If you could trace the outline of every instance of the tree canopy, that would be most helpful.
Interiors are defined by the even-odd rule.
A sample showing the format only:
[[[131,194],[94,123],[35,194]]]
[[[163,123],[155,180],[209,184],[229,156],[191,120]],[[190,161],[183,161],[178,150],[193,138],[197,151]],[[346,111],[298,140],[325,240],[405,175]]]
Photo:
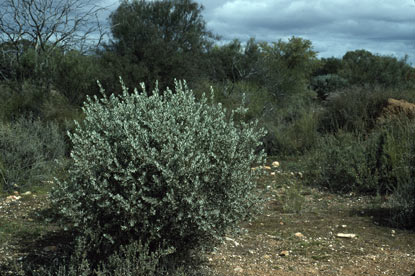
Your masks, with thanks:
[[[130,81],[135,84],[142,81],[153,84],[157,79],[161,85],[171,84],[174,78],[184,78],[191,80],[201,73],[202,60],[211,43],[213,35],[206,30],[206,24],[202,16],[203,6],[190,0],[175,0],[171,1],[163,0],[154,1],[134,0],[124,0],[117,9],[110,16],[112,39],[107,48],[118,55],[127,59],[130,65],[122,67],[122,75],[130,76],[131,80],[127,78],[126,82]],[[130,71],[134,69],[134,74]]]

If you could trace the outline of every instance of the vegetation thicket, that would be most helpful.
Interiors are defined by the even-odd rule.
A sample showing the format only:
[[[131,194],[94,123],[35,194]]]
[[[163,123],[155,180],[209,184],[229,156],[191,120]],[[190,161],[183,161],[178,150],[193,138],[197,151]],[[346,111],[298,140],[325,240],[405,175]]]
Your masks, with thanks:
[[[415,131],[413,119],[400,115],[379,119],[390,98],[415,103],[415,69],[403,58],[375,54],[363,49],[346,52],[343,57],[318,58],[311,41],[298,37],[272,42],[256,41],[253,37],[245,43],[237,40],[224,43],[207,29],[202,6],[191,0],[123,0],[109,18],[110,38],[100,45],[84,45],[85,39],[101,29],[102,24],[90,25],[100,8],[94,5],[86,15],[85,0],[39,1],[36,33],[23,32],[32,11],[24,0],[5,0],[0,6],[0,30],[7,30],[6,36],[0,36],[0,191],[4,193],[49,190],[53,176],[58,178],[54,200],[56,208],[79,236],[73,244],[72,260],[65,259],[55,267],[43,267],[44,275],[112,275],[123,275],[122,268],[135,275],[155,275],[168,259],[184,260],[192,252],[209,245],[255,209],[256,194],[250,166],[263,163],[262,150],[278,159],[295,160],[296,167],[303,172],[305,183],[337,193],[366,194],[386,198],[392,226],[415,227],[414,137]],[[83,15],[86,21],[75,30],[64,24],[65,13],[68,19]],[[120,75],[129,88],[145,82],[144,93],[133,92],[119,86]],[[91,251],[102,252],[102,260],[93,260]],[[59,42],[49,38],[65,33],[69,36]],[[210,101],[203,95],[212,87],[215,92]],[[18,12],[12,3],[21,3],[22,11]],[[189,88],[180,84],[175,79],[188,81]],[[105,91],[96,86],[97,79],[104,85]]]

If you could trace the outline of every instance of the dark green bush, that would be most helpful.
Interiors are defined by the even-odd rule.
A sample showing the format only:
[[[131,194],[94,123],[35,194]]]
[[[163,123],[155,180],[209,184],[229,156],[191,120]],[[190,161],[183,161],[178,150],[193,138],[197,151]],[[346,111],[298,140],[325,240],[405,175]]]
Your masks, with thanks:
[[[7,121],[12,121],[17,118],[24,116],[29,116],[42,117],[43,108],[43,103],[46,97],[44,91],[34,86],[27,82],[24,82],[20,91],[16,91],[5,85],[0,85],[0,120]]]
[[[340,129],[351,132],[367,133],[377,125],[379,117],[382,113],[383,108],[387,105],[387,100],[390,98],[415,102],[415,95],[414,90],[397,90],[374,88],[353,87],[347,88],[331,95],[326,102],[319,118],[319,131],[323,133],[329,132],[333,133]]]
[[[392,218],[392,223],[397,226],[410,227],[415,227],[415,142],[413,138],[415,135],[415,127],[414,123],[406,118],[395,118],[386,122],[382,127],[377,154],[382,157],[377,159],[377,173],[379,184],[378,184],[385,193],[392,194],[389,204],[393,211]]]
[[[67,180],[57,180],[57,187],[53,192],[52,202],[60,211],[89,242],[89,248],[97,253],[105,254],[134,240],[145,240],[151,248],[176,249],[175,257],[186,256],[193,250],[212,246],[214,240],[218,239],[255,211],[258,197],[254,175],[250,167],[264,162],[264,153],[255,155],[254,151],[260,144],[259,139],[265,132],[257,128],[255,123],[234,123],[232,117],[228,121],[221,105],[208,104],[205,96],[197,103],[192,92],[180,83],[176,83],[175,93],[167,89],[162,96],[156,89],[150,97],[146,92],[129,94],[124,86],[122,95],[90,99],[84,105],[85,118],[70,136],[73,146],[71,156],[73,161]]]
[[[341,131],[335,135],[328,135],[322,138],[311,159],[308,171],[310,175],[308,179],[312,184],[325,187],[335,192],[352,192],[374,194],[391,194],[396,191],[402,177],[406,179],[406,175],[403,156],[408,148],[408,136],[397,125],[388,125],[376,129],[370,135],[354,134]]]
[[[59,93],[67,98],[70,104],[76,106],[80,106],[86,99],[86,95],[91,95],[98,94],[99,91],[96,85],[96,80],[100,77],[101,71],[103,71],[107,68],[100,68],[101,64],[99,58],[95,56],[86,56],[77,51],[73,50],[59,57],[56,62],[57,63],[55,71],[53,73],[53,86]]]
[[[61,128],[65,128],[72,123],[66,121],[68,120],[79,119],[81,111],[80,108],[71,104],[66,97],[56,90],[47,91],[25,82],[21,91],[14,91],[6,86],[0,86],[0,121],[11,122],[21,117],[35,117],[45,122],[52,121],[58,123]]]
[[[65,146],[63,136],[55,123],[42,123],[40,120],[31,118],[20,118],[12,123],[0,123],[0,186],[3,190],[7,191],[23,189],[29,189],[34,186],[41,185],[43,181],[50,181],[53,177],[54,170],[56,169],[55,160],[62,158],[65,150]]]
[[[342,67],[338,74],[342,77],[348,80],[351,85],[356,85],[370,87],[374,87],[379,86],[383,88],[395,88],[402,89],[414,87],[415,83],[413,78],[414,70],[407,62],[408,58],[407,56],[399,60],[395,57],[391,56],[383,56],[364,50],[348,51],[342,58]]]
[[[415,154],[415,144],[413,138],[415,134],[415,127],[414,123],[405,118],[393,118],[376,127],[370,134],[353,134],[340,131],[335,135],[328,135],[321,140],[318,146],[310,157],[305,177],[309,184],[327,188],[332,191],[343,193],[350,192],[392,196],[389,204],[391,208],[392,224],[396,226],[413,227],[415,215],[415,190],[414,186],[415,172],[414,166]]]
[[[387,91],[372,89],[368,89],[357,87],[352,88],[348,88],[332,95],[328,98],[320,117],[319,130],[324,133],[329,132],[333,133],[340,129],[352,132],[360,132],[364,133],[373,128],[376,124],[377,119],[381,113],[382,109],[386,104],[388,98],[397,95],[392,91]]]
[[[347,80],[337,75],[333,74],[330,74],[326,75],[320,75],[312,78],[310,86],[317,94],[318,98],[321,100],[326,100],[329,95],[334,92],[338,90],[346,88],[348,85]]]

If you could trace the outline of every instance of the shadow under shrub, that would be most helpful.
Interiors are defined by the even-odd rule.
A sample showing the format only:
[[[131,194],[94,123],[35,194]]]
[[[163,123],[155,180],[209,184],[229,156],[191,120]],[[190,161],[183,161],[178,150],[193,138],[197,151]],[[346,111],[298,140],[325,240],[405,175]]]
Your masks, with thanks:
[[[88,242],[87,249],[95,255],[107,256],[122,246],[138,240],[144,241],[153,253],[157,248],[175,251],[167,257],[177,260],[186,260],[192,251],[210,247],[228,231],[236,227],[238,222],[247,218],[255,212],[259,198],[256,191],[255,172],[251,171],[251,166],[264,163],[264,153],[254,154],[255,149],[260,145],[259,139],[265,132],[254,123],[233,123],[233,114],[228,120],[221,105],[210,104],[204,95],[197,103],[192,92],[180,83],[176,83],[175,92],[168,90],[161,94],[156,89],[150,96],[143,90],[142,94],[136,90],[130,94],[125,86],[122,95],[106,97],[89,99],[83,108],[86,117],[69,136],[73,144],[71,155],[73,162],[66,179],[57,180],[57,186],[52,195],[52,202],[64,217],[70,220],[74,226]],[[237,112],[245,112],[244,107]]]
[[[59,252],[54,255],[38,257],[32,260],[27,258],[17,263],[4,264],[2,269],[8,271],[14,275],[31,276],[157,276],[161,275],[170,276],[201,275],[201,270],[196,267],[184,267],[184,266],[169,270],[165,265],[161,263],[162,257],[169,254],[168,250],[156,250],[151,252],[149,246],[138,241],[122,246],[118,250],[114,252],[106,259],[100,261],[96,264],[97,260],[88,255],[87,243],[81,236],[70,242],[66,251]]]
[[[63,136],[55,123],[43,123],[38,119],[30,118],[20,118],[11,123],[0,123],[0,186],[4,191],[21,190],[27,190],[38,185],[42,185],[42,181],[49,181],[53,178],[56,167],[55,160],[63,158],[65,147]]]

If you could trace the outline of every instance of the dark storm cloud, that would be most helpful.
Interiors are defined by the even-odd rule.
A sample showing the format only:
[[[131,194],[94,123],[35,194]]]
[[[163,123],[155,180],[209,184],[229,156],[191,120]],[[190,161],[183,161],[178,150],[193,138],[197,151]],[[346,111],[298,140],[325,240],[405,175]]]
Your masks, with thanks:
[[[204,16],[209,28],[220,35],[226,40],[237,38],[243,41],[254,36],[257,40],[274,41],[281,39],[285,39],[292,36],[299,36],[311,40],[316,50],[323,56],[341,56],[349,50],[366,49],[376,53],[401,57],[406,54],[410,55],[411,60],[415,62],[415,3],[411,0],[311,0],[307,1],[299,0],[258,0],[254,1],[242,0],[214,1],[210,0],[198,0],[205,8]]]

